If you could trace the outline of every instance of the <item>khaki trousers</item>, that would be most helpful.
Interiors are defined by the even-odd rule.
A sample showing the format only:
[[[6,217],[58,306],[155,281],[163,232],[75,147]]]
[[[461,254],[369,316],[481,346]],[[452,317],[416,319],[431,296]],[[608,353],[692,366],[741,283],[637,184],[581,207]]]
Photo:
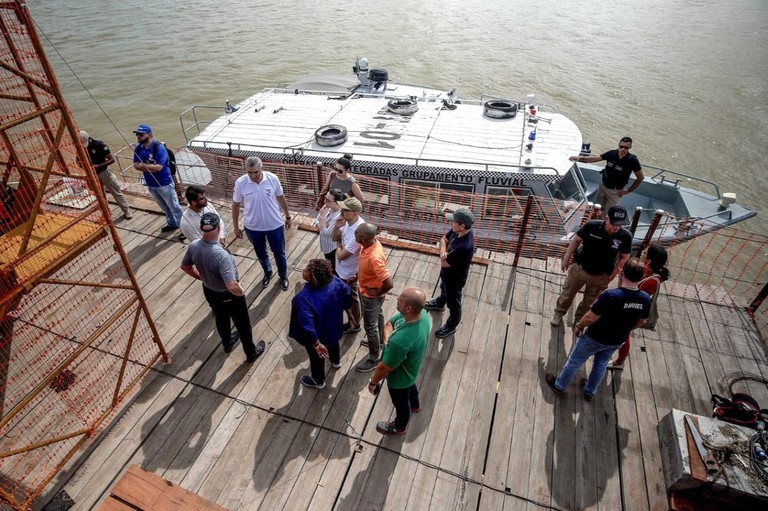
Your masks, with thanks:
[[[618,204],[621,198],[618,189],[612,189],[605,186],[601,179],[595,201],[595,203],[601,205],[603,212],[607,212],[610,207]]]
[[[571,305],[575,296],[582,287],[584,287],[584,297],[575,312],[574,319],[574,324],[580,320],[586,313],[597,298],[608,286],[610,282],[610,275],[592,275],[588,273],[577,263],[572,263],[569,267],[563,287],[555,308],[555,313],[563,317]]]
[[[126,215],[130,210],[126,200],[121,190],[119,183],[113,173],[108,169],[107,169],[98,174],[98,176],[104,190],[108,190],[112,194],[119,206]]]

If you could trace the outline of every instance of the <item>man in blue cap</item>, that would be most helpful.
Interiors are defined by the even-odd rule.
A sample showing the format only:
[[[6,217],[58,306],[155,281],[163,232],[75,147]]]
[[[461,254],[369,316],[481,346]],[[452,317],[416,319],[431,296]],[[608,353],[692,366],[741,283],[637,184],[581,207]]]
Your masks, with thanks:
[[[169,160],[167,150],[163,144],[154,140],[151,126],[142,123],[133,131],[137,138],[137,143],[135,147],[133,160],[135,168],[143,172],[145,182],[150,193],[166,216],[166,225],[161,228],[162,233],[173,231],[179,228],[181,219],[183,214],[176,193],[174,184],[169,165]]]

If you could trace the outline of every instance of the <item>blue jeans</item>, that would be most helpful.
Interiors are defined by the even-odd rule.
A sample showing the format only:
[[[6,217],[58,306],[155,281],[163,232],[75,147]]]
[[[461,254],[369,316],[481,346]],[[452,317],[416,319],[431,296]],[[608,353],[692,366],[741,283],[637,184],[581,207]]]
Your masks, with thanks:
[[[613,354],[622,345],[606,345],[598,342],[592,339],[583,333],[578,339],[570,354],[568,359],[556,380],[555,387],[558,390],[563,390],[572,382],[578,371],[586,362],[589,357],[594,356],[593,366],[588,378],[587,383],[583,390],[584,395],[594,396],[600,383],[605,375],[606,369],[611,359]]]
[[[260,263],[265,274],[272,273],[272,269],[266,247],[268,242],[273,253],[278,270],[279,277],[282,279],[287,279],[287,262],[285,252],[285,245],[284,226],[280,227],[271,231],[254,231],[247,228],[243,229],[254,247],[256,255]]]
[[[168,185],[157,187],[148,187],[149,191],[166,216],[167,225],[175,227],[179,227],[181,218],[183,214],[175,190],[173,183]]]

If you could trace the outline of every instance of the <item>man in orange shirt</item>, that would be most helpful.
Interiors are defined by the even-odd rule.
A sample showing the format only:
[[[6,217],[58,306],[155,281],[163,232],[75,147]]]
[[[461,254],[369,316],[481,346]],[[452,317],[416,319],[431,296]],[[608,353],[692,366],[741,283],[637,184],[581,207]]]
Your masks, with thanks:
[[[364,223],[357,227],[355,234],[355,239],[362,247],[359,257],[358,277],[359,291],[364,327],[366,332],[369,356],[355,366],[356,371],[367,372],[374,370],[379,363],[380,351],[380,340],[384,330],[384,319],[382,308],[386,293],[394,286],[386,265],[386,256],[380,242],[376,238],[377,228],[374,224]]]

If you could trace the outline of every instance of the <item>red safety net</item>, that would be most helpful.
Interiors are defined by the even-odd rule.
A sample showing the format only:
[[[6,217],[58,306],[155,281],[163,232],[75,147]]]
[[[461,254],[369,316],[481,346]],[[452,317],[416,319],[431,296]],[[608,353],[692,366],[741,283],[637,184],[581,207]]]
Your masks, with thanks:
[[[46,60],[25,6],[17,2],[0,2],[0,28],[4,37],[0,42],[0,497],[14,507],[24,510],[83,443],[100,430],[152,363],[165,354],[114,229],[99,181],[79,140],[79,133],[63,102],[61,92]]]
[[[382,237],[403,242],[402,246],[433,247],[447,229],[445,214],[461,207],[469,207],[476,216],[475,236],[479,257],[515,265],[519,257],[541,259],[562,258],[573,232],[587,220],[601,214],[587,204],[515,193],[512,189],[505,195],[485,195],[453,189],[443,183],[435,183],[433,187],[398,184],[385,179],[355,175],[365,198],[362,216],[379,227]],[[704,219],[677,218],[654,210],[636,210],[630,228],[643,235],[641,247],[636,248],[636,256],[642,247],[652,242],[659,242],[670,248],[669,268],[672,275],[669,290],[702,300],[728,301],[740,307],[749,305],[759,297],[768,277],[767,259],[768,237],[733,227],[721,227]],[[234,183],[244,172],[242,158],[202,153],[182,149],[176,152],[182,188],[191,183],[204,188],[210,197],[222,201],[231,200]],[[297,164],[265,162],[264,168],[280,177],[291,209],[307,227],[311,225],[317,214],[314,207],[331,168]],[[118,154],[118,164],[127,188],[140,193],[146,193],[140,174],[131,167],[132,148],[128,147]],[[753,310],[760,325],[765,307]]]

